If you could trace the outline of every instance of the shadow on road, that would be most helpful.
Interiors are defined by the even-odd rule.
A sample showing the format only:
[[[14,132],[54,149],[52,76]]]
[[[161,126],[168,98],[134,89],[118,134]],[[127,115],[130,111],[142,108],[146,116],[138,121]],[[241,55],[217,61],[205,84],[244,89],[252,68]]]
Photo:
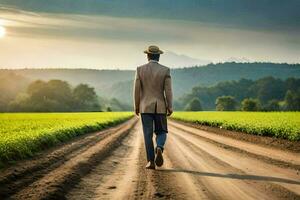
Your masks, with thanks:
[[[300,185],[300,181],[291,180],[282,178],[266,176],[247,175],[235,174],[222,174],[207,172],[202,172],[189,170],[181,169],[157,169],[157,171],[165,172],[170,173],[187,173],[196,175],[201,176],[217,177],[224,178],[237,179],[246,180],[244,179],[253,180],[264,181],[277,182],[293,184]]]

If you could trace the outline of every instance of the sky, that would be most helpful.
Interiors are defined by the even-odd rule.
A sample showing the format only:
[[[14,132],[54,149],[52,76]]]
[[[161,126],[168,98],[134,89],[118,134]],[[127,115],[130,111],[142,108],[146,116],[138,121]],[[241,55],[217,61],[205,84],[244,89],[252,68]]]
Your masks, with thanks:
[[[166,53],[161,56],[161,63],[170,67],[185,67],[198,64],[203,65],[211,62],[215,63],[228,61],[253,62],[300,63],[300,0],[294,0],[189,0],[127,0],[34,0],[0,0],[0,68],[56,68],[60,67],[67,68],[122,69],[133,69],[146,62],[146,57],[143,51],[151,44],[157,45]]]

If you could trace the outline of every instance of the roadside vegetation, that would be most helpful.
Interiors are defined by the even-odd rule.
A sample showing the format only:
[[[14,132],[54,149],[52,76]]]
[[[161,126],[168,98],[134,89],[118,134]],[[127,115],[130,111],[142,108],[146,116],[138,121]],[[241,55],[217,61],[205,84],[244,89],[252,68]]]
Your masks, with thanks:
[[[287,139],[291,141],[300,141],[300,112],[175,112],[172,116],[173,119],[204,125],[222,128],[223,129],[238,131],[256,135],[276,137],[278,138]]]
[[[32,156],[35,153],[43,149],[59,144],[77,136],[87,133],[101,130],[107,127],[115,125],[124,121],[133,116],[132,112],[104,112],[98,113],[28,113],[8,114],[10,113],[0,114],[0,166],[4,163]]]

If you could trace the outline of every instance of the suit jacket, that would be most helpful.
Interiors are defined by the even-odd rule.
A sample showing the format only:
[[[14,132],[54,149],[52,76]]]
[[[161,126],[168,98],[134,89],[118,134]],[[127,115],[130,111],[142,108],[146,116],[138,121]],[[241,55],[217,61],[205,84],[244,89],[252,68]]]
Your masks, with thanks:
[[[137,68],[135,77],[134,88],[134,103],[135,109],[142,113],[158,113],[163,114],[167,113],[167,108],[172,109],[172,89],[171,82],[170,69],[162,65],[155,61],[148,61],[150,62]]]

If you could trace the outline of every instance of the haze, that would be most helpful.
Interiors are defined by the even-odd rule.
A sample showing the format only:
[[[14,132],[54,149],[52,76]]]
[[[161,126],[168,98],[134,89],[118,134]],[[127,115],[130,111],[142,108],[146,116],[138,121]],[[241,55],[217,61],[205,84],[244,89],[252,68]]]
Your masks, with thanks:
[[[176,0],[150,1],[133,0],[127,1],[115,0],[111,1],[99,0],[25,0],[0,0],[0,29],[6,33],[0,38],[0,68],[43,68],[47,67],[111,69],[132,69],[145,62],[145,56],[142,52],[148,45],[155,44],[167,52],[162,58],[161,62],[171,67],[179,67],[195,65],[202,65],[212,62],[239,61],[257,61],[300,63],[300,15],[299,11],[300,1],[294,0],[267,0],[263,1],[255,0],[247,1],[230,0],[214,1],[194,0],[182,1]]]

